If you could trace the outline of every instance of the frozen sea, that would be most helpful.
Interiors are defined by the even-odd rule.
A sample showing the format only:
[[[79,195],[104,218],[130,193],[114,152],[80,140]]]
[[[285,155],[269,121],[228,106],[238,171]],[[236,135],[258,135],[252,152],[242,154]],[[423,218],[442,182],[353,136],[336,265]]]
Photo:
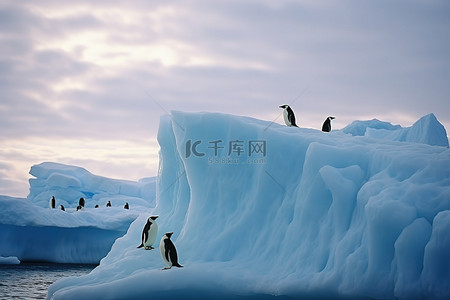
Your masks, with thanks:
[[[71,264],[37,263],[22,263],[15,265],[0,265],[0,300],[21,299],[45,299],[47,296],[47,290],[49,285],[60,279],[65,277],[86,275],[97,265],[85,264]]]

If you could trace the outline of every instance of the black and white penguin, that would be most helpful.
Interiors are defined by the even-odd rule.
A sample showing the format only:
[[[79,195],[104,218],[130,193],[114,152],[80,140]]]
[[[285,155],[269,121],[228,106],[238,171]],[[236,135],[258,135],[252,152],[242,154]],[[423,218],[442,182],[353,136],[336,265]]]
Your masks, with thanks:
[[[112,206],[110,201],[108,201],[106,205],[106,207],[111,207]]]
[[[124,209],[129,209],[129,205],[127,201],[125,205],[124,204]]]
[[[171,240],[170,237],[172,236],[173,232],[168,232],[170,233],[165,233],[161,239],[160,244],[160,249],[161,255],[164,261],[168,266],[162,270],[169,269],[173,266],[180,267],[178,268],[184,267],[178,263],[178,259],[177,252],[175,246]]]
[[[99,208],[99,207],[98,203],[96,206],[95,204],[95,208]]]
[[[65,209],[63,205],[60,205],[60,209],[63,211],[65,211]]]
[[[82,196],[79,200],[79,206],[85,207],[85,200]]]
[[[279,107],[284,109],[283,114],[286,125],[290,127],[292,126],[295,127],[299,127],[296,125],[295,116],[293,111],[287,104],[279,106]]]
[[[137,248],[140,248],[145,247],[146,251],[147,250],[155,249],[152,246],[155,242],[158,229],[158,224],[157,226],[156,220],[159,216],[150,216],[147,220],[142,232],[141,243]]]
[[[78,205],[76,209],[77,211],[82,210],[84,210],[84,207],[80,205]]]
[[[52,198],[50,200],[49,205],[51,209],[54,209],[56,206],[56,201],[54,196],[52,196]]]
[[[330,132],[331,130],[331,120],[335,119],[335,117],[329,116],[324,122],[322,127],[322,131],[326,132]]]

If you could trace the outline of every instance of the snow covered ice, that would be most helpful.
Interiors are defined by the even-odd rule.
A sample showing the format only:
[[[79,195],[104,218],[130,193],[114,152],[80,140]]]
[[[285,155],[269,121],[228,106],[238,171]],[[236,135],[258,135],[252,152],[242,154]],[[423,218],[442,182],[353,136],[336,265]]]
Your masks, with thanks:
[[[110,252],[90,274],[81,277],[62,279],[49,288],[48,299],[198,299],[257,298],[263,296],[318,297],[357,297],[415,299],[448,299],[450,295],[450,153],[445,130],[433,115],[426,116],[409,128],[386,125],[379,121],[351,124],[360,134],[344,133],[352,128],[326,133],[314,129],[290,128],[273,123],[244,117],[212,113],[191,113],[175,112],[161,118],[158,139],[161,146],[156,205],[152,213],[159,215],[158,241],[165,232],[172,231],[182,269],[160,270],[165,266],[158,251],[137,249],[142,229],[149,214],[144,212],[131,224],[126,235],[116,240]]]

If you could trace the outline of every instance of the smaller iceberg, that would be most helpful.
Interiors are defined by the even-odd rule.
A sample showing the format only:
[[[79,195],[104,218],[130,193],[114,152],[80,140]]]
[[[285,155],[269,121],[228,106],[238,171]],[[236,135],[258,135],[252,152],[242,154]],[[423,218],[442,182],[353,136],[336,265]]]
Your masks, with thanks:
[[[29,179],[30,188],[30,192],[27,198],[36,205],[47,208],[49,207],[49,200],[54,196],[56,200],[56,207],[62,206],[67,207],[76,208],[80,198],[86,199],[86,207],[105,206],[109,200],[113,206],[123,206],[128,202],[131,207],[136,206],[151,207],[155,207],[156,181],[156,177],[144,178],[138,181],[120,180],[94,175],[85,169],[80,167],[50,162],[45,162],[31,167],[30,174],[36,178]]]
[[[156,178],[145,178],[138,181],[118,180],[94,175],[83,168],[55,163],[45,162],[31,167],[30,174],[34,176],[30,181],[30,192],[27,199],[4,196],[0,196],[0,264],[15,263],[22,261],[33,261],[63,263],[81,263],[98,264],[102,258],[107,255],[116,239],[125,235],[131,223],[142,213],[150,213],[151,209],[155,204]],[[77,208],[80,198],[85,198],[85,207],[77,212]],[[53,195],[56,201],[55,209],[49,209],[49,202]],[[129,204],[129,209],[124,209],[125,202]],[[108,202],[112,203],[112,207],[105,207]],[[65,207],[65,211],[60,209],[61,204]]]
[[[0,265],[5,265],[16,264],[20,264],[20,260],[16,257],[12,256],[6,257],[0,256]]]

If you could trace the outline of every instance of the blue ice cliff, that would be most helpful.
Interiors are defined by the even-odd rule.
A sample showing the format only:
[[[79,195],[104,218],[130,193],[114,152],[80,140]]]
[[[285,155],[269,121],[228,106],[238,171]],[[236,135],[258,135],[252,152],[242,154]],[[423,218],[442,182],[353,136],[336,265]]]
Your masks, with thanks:
[[[396,128],[374,135],[355,136],[338,131],[324,133],[318,130],[286,127],[275,123],[244,117],[212,113],[190,113],[174,112],[161,118],[158,139],[161,148],[155,214],[160,215],[157,242],[165,232],[172,231],[182,269],[160,270],[165,267],[158,249],[149,251],[136,248],[148,213],[143,213],[132,223],[124,236],[116,240],[110,252],[90,274],[81,277],[62,279],[49,288],[48,299],[181,299],[230,299],[269,297],[360,297],[397,299],[450,299],[450,152],[445,129],[432,143],[438,140],[440,147],[426,144],[428,131],[439,132],[440,122],[433,123],[434,114],[427,116],[408,129]]]

